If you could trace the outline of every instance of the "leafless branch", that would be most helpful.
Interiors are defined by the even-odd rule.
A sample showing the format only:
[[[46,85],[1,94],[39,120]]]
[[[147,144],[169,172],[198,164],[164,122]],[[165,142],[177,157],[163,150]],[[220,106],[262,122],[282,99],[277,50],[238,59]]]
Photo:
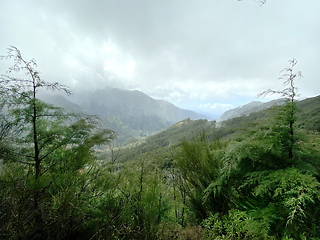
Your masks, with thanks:
[[[260,4],[260,6],[262,6],[267,3],[267,0],[253,0],[256,2]],[[237,1],[241,1],[243,0],[239,0]]]

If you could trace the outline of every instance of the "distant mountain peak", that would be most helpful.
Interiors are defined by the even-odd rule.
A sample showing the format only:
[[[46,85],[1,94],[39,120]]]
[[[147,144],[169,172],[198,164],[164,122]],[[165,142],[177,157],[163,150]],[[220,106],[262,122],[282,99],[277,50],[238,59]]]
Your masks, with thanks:
[[[283,99],[276,99],[278,100],[274,100],[264,103],[265,102],[255,101],[251,102],[242,106],[236,107],[238,108],[231,109],[223,113],[222,116],[215,120],[218,122],[226,121],[227,120],[237,117],[248,115],[253,112],[256,112],[265,109],[269,108],[275,105],[280,105],[284,103],[286,101]]]
[[[109,128],[118,132],[119,140],[124,141],[130,137],[143,137],[148,136],[156,132],[163,130],[180,121],[189,118],[193,120],[208,118],[190,110],[181,109],[169,102],[162,100],[157,100],[138,90],[125,90],[117,88],[106,87],[95,91],[88,91],[80,93],[74,93],[71,99],[75,103],[72,103],[66,99],[63,99],[58,96],[46,96],[45,99],[52,103],[62,107],[74,105],[73,107],[81,109],[81,110],[90,114],[99,115],[101,123],[107,128]]]

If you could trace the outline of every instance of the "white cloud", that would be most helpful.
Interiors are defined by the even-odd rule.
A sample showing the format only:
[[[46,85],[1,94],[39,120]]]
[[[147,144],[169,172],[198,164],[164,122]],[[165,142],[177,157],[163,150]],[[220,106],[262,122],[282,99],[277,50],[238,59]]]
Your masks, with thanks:
[[[227,110],[234,108],[235,106],[232,104],[215,103],[204,103],[206,104],[201,103],[198,107],[201,109],[213,109],[213,110],[217,109],[226,111]]]
[[[278,80],[279,71],[286,67],[288,60],[294,57],[298,60],[297,70],[301,70],[305,77],[299,82],[301,94],[305,97],[318,95],[320,86],[318,66],[320,59],[320,32],[314,30],[320,28],[320,16],[317,11],[320,7],[320,0],[294,0],[270,1],[261,8],[254,0],[240,1],[233,0],[229,1],[208,0],[192,2],[182,0],[151,2],[142,0],[128,1],[97,0],[94,4],[86,0],[70,1],[1,0],[0,5],[0,26],[2,34],[0,40],[0,51],[2,55],[10,44],[17,46],[28,59],[35,57],[39,64],[39,69],[47,81],[58,81],[75,89],[100,88],[107,85],[114,87],[140,90],[154,97],[172,101],[188,107],[191,101],[201,109],[205,109],[206,104],[210,103],[213,110],[254,100],[257,93],[270,88],[281,89],[283,84]],[[0,63],[0,71],[4,65]],[[223,105],[213,105],[218,102]]]

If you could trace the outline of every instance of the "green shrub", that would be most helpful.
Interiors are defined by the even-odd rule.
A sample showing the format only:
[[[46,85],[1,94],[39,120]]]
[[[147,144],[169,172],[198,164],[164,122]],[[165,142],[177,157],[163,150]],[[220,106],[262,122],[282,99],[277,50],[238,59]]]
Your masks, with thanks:
[[[219,216],[219,213],[214,214],[210,214],[208,218],[203,221],[203,224],[206,230],[206,235],[207,239],[215,239],[219,240],[226,239],[230,240],[235,239],[273,239],[268,236],[266,225],[265,227],[263,223],[254,220],[254,219],[250,218],[246,212],[234,209],[233,209],[228,212],[228,215]]]

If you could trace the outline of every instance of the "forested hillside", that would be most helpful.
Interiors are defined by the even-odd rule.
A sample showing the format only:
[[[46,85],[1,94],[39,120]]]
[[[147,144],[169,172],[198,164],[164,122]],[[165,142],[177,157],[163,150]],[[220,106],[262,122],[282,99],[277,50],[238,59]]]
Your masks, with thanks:
[[[279,110],[279,106],[272,101],[269,106],[260,111],[254,111],[250,114],[232,118],[223,122],[209,121],[205,119],[194,120],[186,119],[175,124],[160,133],[153,135],[142,140],[132,138],[127,140],[122,147],[118,148],[117,151],[119,152],[118,161],[123,162],[129,161],[134,159],[142,153],[151,152],[157,149],[169,150],[173,146],[179,144],[184,140],[192,140],[205,132],[206,138],[211,141],[215,139],[226,139],[232,136],[235,132],[248,130],[257,124],[264,121],[274,114]],[[311,98],[296,102],[297,110],[297,121],[296,123],[299,128],[309,132],[312,131],[319,132],[320,116],[320,96]]]
[[[1,58],[14,61],[7,75],[2,75],[0,81],[1,104],[0,147],[0,239],[320,239],[320,168],[319,97],[295,102],[296,92],[295,81],[300,75],[294,71],[296,60],[292,60],[284,72],[285,89],[276,91],[268,90],[261,95],[279,93],[286,99],[285,104],[226,121],[217,126],[215,121],[186,119],[155,135],[142,140],[129,139],[122,149],[110,144],[115,137],[114,130],[102,129],[96,117],[78,111],[70,112],[39,100],[38,89],[63,91],[70,95],[70,89],[62,84],[43,81],[36,67],[36,60],[26,61],[16,47],[10,47],[8,55]],[[18,78],[11,73],[24,72],[28,78]]]
[[[116,143],[121,144],[129,138],[134,138],[139,139],[144,138],[167,128],[173,124],[184,119],[189,118],[194,120],[208,117],[189,110],[181,109],[166,101],[154,99],[139,91],[124,90],[116,88],[107,87],[96,91],[89,91],[75,94],[71,99],[67,99],[58,94],[52,95],[42,93],[39,98],[47,102],[63,108],[72,112],[79,112],[97,115],[102,125],[106,128],[112,129],[117,132]]]

